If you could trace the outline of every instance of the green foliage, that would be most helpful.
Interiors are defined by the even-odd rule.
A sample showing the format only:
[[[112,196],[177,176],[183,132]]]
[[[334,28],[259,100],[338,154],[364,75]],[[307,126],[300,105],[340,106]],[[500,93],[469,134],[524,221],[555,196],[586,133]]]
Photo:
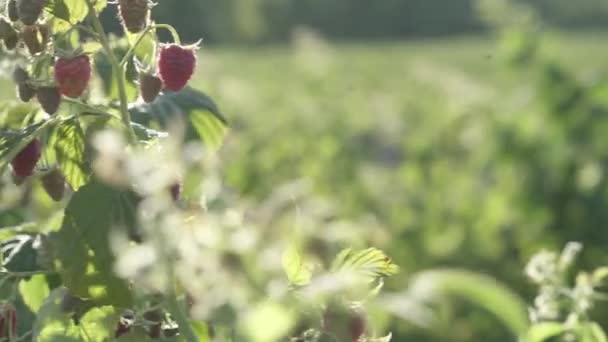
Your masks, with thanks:
[[[88,162],[85,159],[85,150],[86,142],[84,133],[78,120],[75,118],[60,124],[52,130],[48,143],[52,150],[52,154],[69,185],[76,191],[88,182],[90,173]]]

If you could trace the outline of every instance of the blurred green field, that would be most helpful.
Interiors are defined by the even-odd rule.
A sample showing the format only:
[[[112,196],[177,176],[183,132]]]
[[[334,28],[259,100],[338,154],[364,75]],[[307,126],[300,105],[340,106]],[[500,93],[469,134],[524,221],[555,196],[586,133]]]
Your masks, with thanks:
[[[530,256],[543,247],[558,249],[572,239],[589,245],[582,267],[608,263],[608,254],[597,248],[608,241],[601,229],[608,220],[601,209],[607,198],[604,173],[607,126],[603,117],[581,128],[556,116],[558,111],[573,112],[572,117],[584,117],[599,106],[604,114],[606,97],[603,82],[608,67],[607,32],[590,32],[574,34],[554,33],[544,35],[539,54],[546,63],[517,69],[508,65],[495,39],[472,37],[420,41],[332,44],[306,32],[298,35],[290,47],[202,49],[197,86],[215,98],[233,125],[221,154],[226,182],[245,196],[264,201],[279,186],[302,178],[311,182],[314,194],[331,202],[341,218],[379,223],[378,233],[359,243],[385,247],[403,269],[401,276],[387,284],[392,289],[405,288],[409,274],[421,269],[446,266],[467,268],[492,275],[505,282],[529,300],[533,292],[521,270]],[[450,329],[427,332],[400,325],[395,340],[486,341],[512,340],[508,333],[497,328],[497,321],[483,312],[461,305],[448,310],[445,323]],[[556,96],[568,100],[570,86],[589,89],[591,95],[567,108],[552,106]],[[551,80],[553,64],[573,78]]]

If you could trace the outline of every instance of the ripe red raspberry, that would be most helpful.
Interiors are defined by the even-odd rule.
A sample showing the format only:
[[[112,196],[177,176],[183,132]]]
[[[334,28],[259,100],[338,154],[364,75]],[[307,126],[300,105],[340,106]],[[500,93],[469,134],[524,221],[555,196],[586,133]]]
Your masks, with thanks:
[[[61,95],[58,88],[53,86],[48,86],[46,87],[41,87],[36,90],[36,96],[41,106],[47,114],[54,114],[58,110],[61,100]]]
[[[0,340],[3,341],[8,340],[13,341],[17,336],[17,314],[16,310],[13,305],[7,303],[0,306]]]
[[[140,92],[143,99],[147,104],[153,102],[160,92],[162,88],[162,83],[161,79],[156,76],[146,73],[142,73],[139,78],[139,82]]]
[[[46,191],[49,196],[55,201],[59,201],[63,198],[65,191],[65,178],[57,168],[55,168],[49,172],[44,175],[41,179],[43,187]]]
[[[76,98],[81,96],[84,92],[88,84],[91,77],[91,66],[89,57],[86,55],[80,55],[73,58],[67,58],[61,57],[56,60],[55,65],[55,79],[61,93],[66,96]]]
[[[24,149],[20,151],[17,155],[11,162],[14,177],[15,176],[21,178],[27,177],[32,175],[36,164],[41,156],[41,145],[40,141],[36,138],[29,143]]]
[[[143,30],[147,26],[149,17],[150,8],[148,0],[119,0],[118,2],[120,19],[125,29],[132,33],[137,33]]]
[[[7,3],[7,7],[6,11],[9,18],[12,22],[15,22],[19,20],[19,18],[17,6],[17,0],[9,0]]]
[[[47,1],[45,0],[17,0],[17,10],[20,20],[26,25],[33,25],[38,19],[42,13],[44,7]]]
[[[186,47],[175,44],[161,46],[158,62],[158,69],[165,88],[174,91],[179,91],[188,83],[194,72],[197,60],[196,51],[196,45]]]

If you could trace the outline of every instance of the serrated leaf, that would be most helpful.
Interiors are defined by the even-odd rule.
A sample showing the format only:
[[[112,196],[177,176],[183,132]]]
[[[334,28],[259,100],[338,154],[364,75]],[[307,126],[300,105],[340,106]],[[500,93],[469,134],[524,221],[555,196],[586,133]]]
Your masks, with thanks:
[[[186,136],[186,140],[195,139],[201,139],[207,146],[212,148],[219,146],[227,129],[227,123],[212,99],[202,92],[187,87],[179,92],[170,92],[162,94],[151,104],[141,104],[130,109],[131,116],[133,121],[148,127],[156,125],[164,129],[170,128],[173,124],[181,122],[187,125]]]
[[[32,276],[29,280],[24,279],[20,280],[19,285],[19,290],[22,300],[30,310],[34,313],[38,312],[38,311],[48,296],[50,291],[47,283],[46,276],[40,274]]]
[[[156,57],[156,31],[152,29],[145,32],[137,34],[133,34],[127,31],[127,40],[131,46],[137,42],[137,40],[140,40],[137,46],[134,51],[134,55],[137,59],[140,62],[147,66],[153,65]]]
[[[35,235],[31,235],[21,234],[23,235],[18,235],[8,240],[3,241],[0,245],[0,251],[2,255],[2,266],[10,272],[32,272],[40,270],[37,260],[36,239]]]
[[[542,342],[546,341],[551,338],[558,336],[564,333],[567,329],[563,324],[555,322],[541,322],[543,323],[536,324],[530,328],[521,342]]]
[[[73,25],[81,22],[88,16],[88,6],[84,0],[48,0],[45,7],[46,11],[54,17],[54,32],[64,32],[71,28]],[[98,13],[102,11],[107,5],[107,0],[96,0],[94,6]]]
[[[89,180],[90,176],[89,169],[85,161],[85,147],[86,141],[83,130],[77,120],[74,119],[64,122],[54,129],[49,140],[49,145],[52,146],[56,160],[61,171],[67,182],[74,190],[78,190],[82,186]]]
[[[437,298],[442,295],[453,296],[467,300],[492,313],[499,319],[513,332],[517,335],[524,334],[528,327],[528,317],[526,305],[523,300],[509,289],[492,278],[487,276],[464,270],[432,270],[419,273],[414,277],[411,288],[413,296]]]
[[[306,261],[297,246],[291,244],[283,254],[282,261],[283,268],[290,283],[297,286],[302,286],[307,284],[310,282],[312,275],[312,265]]]
[[[125,307],[131,305],[132,299],[127,282],[117,277],[113,271],[114,257],[110,249],[109,242],[110,231],[119,223],[116,218],[123,217],[123,212],[133,210],[127,207],[123,207],[121,192],[94,181],[82,187],[72,197],[66,209],[61,229],[52,237],[53,249],[60,264],[59,268],[65,284],[72,294],[87,299],[93,299],[98,303]]]
[[[73,321],[70,314],[64,313],[61,308],[62,299],[67,293],[66,288],[59,288],[52,291],[40,309],[32,333],[32,340],[40,342],[75,341],[107,341],[113,338],[114,330],[119,319],[120,315],[114,307],[106,306],[93,308],[83,315],[77,326]]]
[[[333,271],[354,271],[360,273],[373,279],[381,277],[387,277],[398,273],[399,267],[382,251],[375,248],[371,248],[359,251],[353,251],[350,247],[340,252],[333,261],[332,268]]]

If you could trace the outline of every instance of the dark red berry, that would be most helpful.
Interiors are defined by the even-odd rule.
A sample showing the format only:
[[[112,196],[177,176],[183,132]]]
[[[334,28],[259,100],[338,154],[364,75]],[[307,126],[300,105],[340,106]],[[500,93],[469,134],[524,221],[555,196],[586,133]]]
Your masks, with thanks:
[[[325,332],[335,337],[340,341],[356,342],[361,340],[367,332],[367,323],[364,312],[360,308],[345,307],[338,305],[329,307],[323,314],[322,327]]]
[[[194,72],[197,63],[196,46],[190,46],[186,47],[175,44],[161,46],[158,61],[158,68],[161,80],[162,80],[165,88],[174,91],[179,91],[188,83]]]
[[[148,23],[150,8],[148,0],[119,0],[118,2],[120,19],[125,29],[132,33],[137,33],[145,29]]]
[[[61,100],[61,95],[57,87],[49,86],[44,87],[39,87],[36,92],[37,99],[44,111],[49,114],[54,114],[58,110]]]
[[[9,0],[7,3],[7,10],[6,8],[8,18],[13,22],[19,21],[19,17],[17,7],[17,0]]]
[[[0,305],[0,341],[10,341],[14,340],[17,336],[17,313],[15,308],[10,304],[7,303]]]
[[[46,3],[46,0],[17,0],[17,9],[18,15],[21,21],[26,25],[34,25],[42,13],[44,7]]]
[[[39,140],[35,138],[22,150],[18,153],[16,157],[11,161],[12,170],[14,175],[18,177],[27,177],[32,175],[35,167],[41,155],[41,144]]]
[[[134,322],[134,317],[133,313],[129,310],[127,310],[120,318],[118,323],[117,324],[115,332],[115,338],[118,338],[130,332],[131,329]]]
[[[55,63],[55,78],[61,94],[72,98],[80,97],[86,89],[90,80],[92,71],[89,57],[86,55],[80,55],[73,58],[58,58]]]
[[[13,72],[13,80],[16,84],[23,83],[29,80],[29,75],[26,70],[19,66],[17,66]]]
[[[5,46],[7,50],[13,50],[16,48],[19,41],[19,36],[16,30],[3,18],[0,21],[0,36],[2,37]]]
[[[162,88],[162,81],[156,76],[145,73],[141,73],[139,79],[140,92],[143,99],[146,103],[150,103],[154,101],[160,92]]]
[[[21,32],[21,39],[25,44],[30,54],[33,55],[38,53],[44,50],[43,41],[42,37],[39,33],[39,29],[37,25],[33,25],[29,26],[24,26]]]
[[[181,194],[181,185],[180,183],[176,183],[172,185],[171,184],[170,190],[172,198],[176,202],[180,200]]]
[[[43,187],[49,196],[55,201],[59,201],[63,198],[65,191],[65,179],[61,172],[56,168],[49,172],[44,175],[41,180]]]
[[[22,82],[24,83],[19,83],[17,86],[17,94],[20,100],[24,102],[29,102],[32,98],[36,96],[36,90],[31,84],[27,82]]]
[[[162,329],[162,324],[163,316],[160,310],[152,310],[144,312],[143,317],[146,320],[150,323],[147,328],[148,330],[148,336],[153,337],[151,338],[156,338],[160,337]]]

